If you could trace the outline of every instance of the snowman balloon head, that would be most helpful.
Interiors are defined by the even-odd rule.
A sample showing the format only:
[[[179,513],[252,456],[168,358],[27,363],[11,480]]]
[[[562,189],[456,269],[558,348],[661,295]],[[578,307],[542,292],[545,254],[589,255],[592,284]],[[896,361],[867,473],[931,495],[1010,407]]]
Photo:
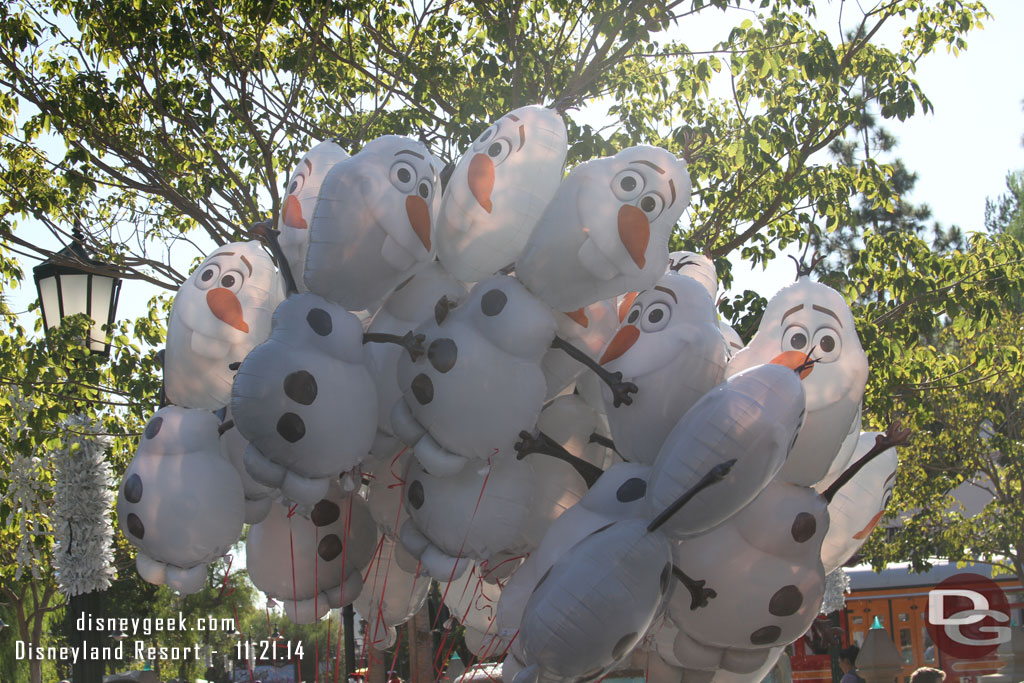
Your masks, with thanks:
[[[288,181],[287,192],[283,200],[278,226],[281,247],[291,268],[299,291],[306,291],[303,277],[309,242],[310,226],[322,183],[329,170],[336,164],[349,158],[347,153],[336,141],[328,140],[318,144],[308,151],[299,162]]]
[[[781,290],[768,302],[757,332],[746,347],[736,353],[729,363],[726,372],[727,377],[758,364],[771,362],[783,354],[804,355],[810,363],[804,374],[807,416],[803,430],[778,476],[784,481],[807,486],[814,484],[825,476],[835,458],[845,456],[839,450],[859,409],[867,381],[868,363],[855,328],[854,318],[843,297],[833,289],[804,276]]]
[[[463,282],[474,282],[484,279],[517,259],[545,207],[554,195],[561,180],[568,147],[565,124],[560,115],[552,109],[532,105],[518,108],[497,120],[482,133],[464,153],[448,182],[438,222],[437,238],[439,259],[448,271]]]
[[[256,241],[221,245],[210,254],[180,287],[176,295],[169,320],[165,365],[165,390],[169,401],[177,405],[214,410],[226,406],[229,401],[234,373],[230,366],[244,358],[252,348],[266,340],[270,333],[273,311],[284,298],[283,286],[272,261]]]
[[[685,161],[658,147],[635,146],[623,150],[614,156],[587,161],[573,169],[559,187],[555,196],[540,219],[516,265],[518,277],[531,291],[554,309],[567,312],[630,291],[640,291],[651,287],[665,271],[668,263],[668,238],[673,227],[689,203],[691,184]]]
[[[434,258],[433,233],[440,202],[439,164],[424,145],[408,137],[389,135],[374,139],[352,158],[337,163],[329,170],[321,185],[310,227],[309,248],[305,263],[304,284],[312,291],[351,310],[361,310],[380,299],[404,279],[416,264],[430,262]]]

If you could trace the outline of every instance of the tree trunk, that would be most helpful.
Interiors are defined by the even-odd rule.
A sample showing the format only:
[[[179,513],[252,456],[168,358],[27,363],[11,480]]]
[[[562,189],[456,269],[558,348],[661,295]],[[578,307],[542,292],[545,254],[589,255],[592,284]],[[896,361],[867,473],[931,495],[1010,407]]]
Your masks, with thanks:
[[[420,609],[408,623],[409,631],[409,639],[410,683],[433,683],[435,679],[433,667],[434,652],[432,646],[429,615],[426,609]]]

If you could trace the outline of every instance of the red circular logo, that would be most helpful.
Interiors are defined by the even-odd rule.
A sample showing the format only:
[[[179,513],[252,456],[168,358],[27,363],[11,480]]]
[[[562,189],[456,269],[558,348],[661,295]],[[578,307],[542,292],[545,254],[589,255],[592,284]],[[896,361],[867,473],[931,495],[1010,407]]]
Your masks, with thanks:
[[[1010,609],[1005,595],[995,582],[988,578],[974,573],[961,573],[943,580],[928,594],[928,606],[926,614],[927,629],[934,643],[946,655],[960,659],[971,660],[981,659],[994,652],[1000,644],[1010,639]]]

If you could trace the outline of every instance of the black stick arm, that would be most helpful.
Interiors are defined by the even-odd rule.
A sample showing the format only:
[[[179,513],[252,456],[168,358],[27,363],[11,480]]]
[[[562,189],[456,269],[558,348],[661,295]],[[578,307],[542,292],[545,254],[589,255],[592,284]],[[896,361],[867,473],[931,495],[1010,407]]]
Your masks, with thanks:
[[[373,332],[364,332],[363,339],[363,343],[386,343],[395,344],[403,347],[409,354],[412,360],[415,361],[426,352],[422,346],[426,336],[422,334],[414,334],[411,330],[404,335],[399,335],[387,333]]]
[[[610,438],[594,431],[590,436],[588,442],[590,443],[594,443],[618,453],[614,441]]]
[[[672,573],[684,586],[690,592],[691,598],[690,610],[695,610],[701,607],[706,607],[710,599],[717,597],[717,593],[714,589],[705,588],[706,580],[694,580],[686,574],[677,566],[672,564]]]
[[[256,223],[250,229],[250,234],[259,239],[269,248],[278,263],[279,270],[285,282],[287,295],[295,294],[299,292],[293,273],[280,245],[279,239],[280,231],[273,228],[269,220]]]
[[[221,436],[231,429],[235,427],[235,424],[233,420],[227,420],[218,426],[218,432],[219,436]]]
[[[563,338],[556,336],[551,344],[551,348],[562,350],[572,358],[594,371],[602,381],[606,383],[612,391],[614,397],[613,406],[617,407],[623,404],[629,405],[633,402],[630,394],[638,392],[637,386],[631,382],[623,382],[621,372],[612,373],[595,361],[587,354]]]
[[[656,530],[675,514],[696,495],[709,486],[719,482],[727,476],[737,461],[733,459],[716,465],[693,486],[672,503],[653,520],[648,524],[647,531],[652,532]]]
[[[890,425],[886,432],[878,435],[872,448],[841,474],[821,495],[830,503],[841,488],[846,484],[865,466],[872,460],[888,449],[905,444],[912,432],[908,429],[902,429],[900,421],[896,421]]]
[[[520,440],[515,445],[518,460],[532,453],[536,453],[550,456],[565,462],[574,468],[587,485],[588,489],[593,487],[599,477],[603,474],[603,470],[589,462],[573,455],[562,446],[547,435],[540,431],[535,438],[530,432],[520,431]]]

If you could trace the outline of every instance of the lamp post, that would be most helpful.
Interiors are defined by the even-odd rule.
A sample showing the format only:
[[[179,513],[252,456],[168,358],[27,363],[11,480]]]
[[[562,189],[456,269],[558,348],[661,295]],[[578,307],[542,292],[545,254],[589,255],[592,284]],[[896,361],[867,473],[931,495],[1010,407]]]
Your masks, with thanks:
[[[33,272],[46,329],[59,326],[63,318],[77,314],[85,314],[92,319],[87,345],[91,352],[107,357],[110,348],[104,326],[110,327],[114,323],[121,282],[119,277],[99,273],[107,266],[102,262],[91,258],[83,244],[81,228],[76,223],[70,244],[48,260],[35,267]]]
[[[92,353],[108,358],[110,346],[104,326],[108,329],[114,324],[121,282],[120,278],[102,273],[107,265],[91,257],[84,245],[82,229],[76,220],[71,243],[51,258],[32,269],[37,288],[45,329],[59,326],[65,317],[84,314],[92,320],[87,337],[83,342]],[[94,591],[73,594],[68,601],[65,628],[72,646],[96,646],[102,643],[88,643],[87,632],[79,630],[80,618],[95,618],[102,614],[102,592]],[[103,677],[104,663],[83,657],[71,667],[75,683],[100,683]]]

